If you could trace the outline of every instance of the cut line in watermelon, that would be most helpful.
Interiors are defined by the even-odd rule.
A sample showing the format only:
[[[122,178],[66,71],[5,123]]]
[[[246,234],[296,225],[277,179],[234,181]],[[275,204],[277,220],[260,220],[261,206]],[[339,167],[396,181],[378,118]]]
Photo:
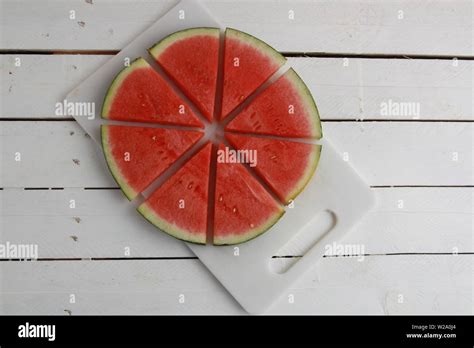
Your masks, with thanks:
[[[315,171],[320,157],[321,149],[321,145],[267,138],[261,138],[247,135],[229,134],[225,136],[232,146],[237,149],[247,151],[254,151],[256,154],[256,162],[253,168],[257,173],[279,198],[283,203],[287,204],[291,203],[294,199],[304,188],[309,182]]]
[[[130,66],[126,67],[116,76],[108,90],[104,100],[101,114],[104,119],[133,122],[156,123],[198,127],[203,128],[204,126],[194,113],[189,105],[183,100],[177,94],[168,83],[142,58],[138,58],[131,63]]]
[[[283,208],[263,187],[248,171],[242,163],[222,163],[218,161],[217,163],[214,211],[214,218],[213,239],[214,245],[227,245],[241,243],[257,237],[266,231],[278,221],[282,217],[285,212]],[[225,145],[221,144],[218,149],[225,152]]]
[[[305,84],[299,76],[293,69],[290,69],[276,81],[269,86],[248,105],[225,127],[225,131],[232,131],[242,133],[251,133],[268,135],[281,137],[300,138],[313,138],[318,139],[322,137],[322,130],[318,110],[309,90]]]
[[[222,106],[221,119],[225,119],[233,110],[245,100],[276,72],[278,69],[286,63],[286,58],[266,43],[249,34],[232,28],[227,28],[225,32],[224,49],[223,79]]]
[[[168,36],[154,45],[153,47],[149,48],[149,52],[162,68],[179,87],[183,92],[197,107],[208,120],[212,122],[214,110],[218,70],[219,46],[220,29],[216,28],[191,28],[174,33]]]
[[[207,227],[208,205],[209,200],[208,193],[211,152],[212,145],[208,142],[201,150],[190,159],[175,173],[157,188],[145,202],[136,209],[151,223],[165,232],[177,238],[190,242],[201,244],[205,244],[207,235]]]
[[[221,51],[222,66],[218,68],[219,28],[192,28],[175,33],[157,43],[149,51],[161,68],[156,71],[141,57],[119,73],[109,88],[103,107],[104,118],[128,122],[151,122],[162,126],[156,127],[105,125],[101,129],[103,150],[110,171],[128,199],[132,200],[140,193],[154,190],[137,209],[149,222],[170,235],[189,242],[204,244],[208,238],[215,245],[228,245],[246,242],[262,234],[273,226],[285,213],[284,205],[294,200],[312,178],[319,161],[321,146],[297,138],[320,138],[322,134],[318,111],[308,88],[292,68],[273,82],[276,73],[287,60],[264,42],[248,34],[230,28],[226,30]],[[222,162],[217,152],[224,149],[235,151],[255,151],[256,163],[239,163],[229,159]],[[186,101],[193,104],[210,122],[204,122],[206,138],[219,146],[213,146],[209,141],[198,150],[196,145],[204,135],[188,128],[203,125]],[[178,102],[186,105],[184,116],[173,113]],[[239,57],[240,69],[232,69],[234,57]],[[145,91],[149,97],[144,104],[139,95]],[[159,106],[150,101],[161,100]],[[223,134],[230,145],[225,146]]]
[[[114,178],[128,199],[132,200],[145,189],[188,150],[202,138],[203,134],[201,132],[172,129],[111,125],[101,125],[102,145],[107,164]]]

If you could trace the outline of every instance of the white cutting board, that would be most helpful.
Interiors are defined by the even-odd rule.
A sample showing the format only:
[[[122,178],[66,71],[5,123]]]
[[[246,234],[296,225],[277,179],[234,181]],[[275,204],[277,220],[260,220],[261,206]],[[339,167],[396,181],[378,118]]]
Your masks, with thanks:
[[[320,161],[315,175],[304,191],[296,198],[294,208],[288,208],[283,218],[266,233],[246,243],[235,246],[204,246],[186,243],[189,247],[242,306],[248,313],[263,313],[300,277],[312,268],[324,254],[326,246],[338,240],[353,227],[374,204],[374,197],[371,191],[350,165],[334,150],[326,138],[320,142],[323,146]],[[90,136],[96,141],[103,164],[104,171],[108,171],[100,146],[100,125],[110,123],[99,118],[104,96],[113,78],[124,66],[124,61],[127,57],[132,61],[139,56],[153,62],[146,49],[169,34],[182,29],[201,26],[221,27],[198,1],[183,0],[168,12],[66,96],[68,102],[95,102],[96,117],[91,119],[84,116],[72,115]],[[314,245],[284,273],[275,273],[270,266],[271,258],[293,237],[303,230],[306,236],[313,234]],[[320,219],[318,213],[328,211],[333,223],[331,229],[321,231],[321,225],[328,223]],[[135,209],[136,203],[129,206],[131,213]]]

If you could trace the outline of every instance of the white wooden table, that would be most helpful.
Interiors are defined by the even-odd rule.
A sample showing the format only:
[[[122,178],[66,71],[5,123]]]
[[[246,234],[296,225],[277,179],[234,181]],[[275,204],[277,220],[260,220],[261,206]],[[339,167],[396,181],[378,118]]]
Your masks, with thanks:
[[[287,55],[311,89],[322,115],[324,133],[368,182],[377,196],[377,205],[342,243],[363,245],[367,254],[363,262],[347,257],[326,257],[303,279],[292,288],[270,313],[357,314],[473,314],[473,280],[474,258],[473,229],[473,115],[473,2],[464,0],[328,1],[208,1],[202,1],[223,24],[253,33]],[[40,260],[29,262],[14,260],[0,262],[0,314],[165,314],[243,313],[242,309],[182,243],[155,230],[140,217],[125,219],[114,211],[125,200],[110,174],[101,169],[92,141],[71,118],[55,115],[55,103],[173,5],[175,1],[103,0],[0,0],[0,92],[1,198],[0,243],[38,244]],[[415,103],[420,109],[419,115],[383,111],[383,103]],[[288,259],[274,258],[276,265]],[[21,153],[21,161],[14,161],[17,153]]]

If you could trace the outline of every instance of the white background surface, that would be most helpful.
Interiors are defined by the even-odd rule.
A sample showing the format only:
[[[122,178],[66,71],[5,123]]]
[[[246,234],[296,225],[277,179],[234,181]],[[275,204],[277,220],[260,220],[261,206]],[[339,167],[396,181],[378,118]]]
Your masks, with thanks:
[[[322,116],[324,132],[372,187],[377,199],[377,205],[342,243],[363,244],[367,255],[362,263],[353,258],[324,258],[317,268],[289,290],[288,295],[272,309],[272,313],[436,314],[447,313],[473,313],[473,272],[474,268],[473,219],[474,180],[473,175],[473,1],[323,1],[263,2],[226,0],[203,2],[222,24],[253,33],[288,55],[314,95]],[[0,261],[1,289],[0,312],[9,314],[204,313],[244,313],[235,302],[182,243],[157,231],[139,216],[125,219],[116,213],[118,205],[127,204],[109,173],[99,170],[94,144],[73,120],[53,114],[55,103],[175,3],[171,1],[36,1],[0,1],[0,73],[1,199],[0,242],[39,244],[40,262]],[[420,120],[408,116],[381,116],[380,103],[388,100],[421,103]],[[14,162],[14,152],[22,152],[22,162]],[[69,199],[76,199],[76,209],[69,209]],[[76,10],[76,20],[68,19],[70,10]],[[288,20],[289,10],[295,11],[295,21]],[[127,259],[123,252],[128,246],[132,255]],[[276,258],[271,261],[279,264],[289,260]],[[21,58],[21,67],[15,67],[15,58]],[[70,303],[70,294],[75,294],[76,302]],[[457,67],[451,58],[458,57]]]

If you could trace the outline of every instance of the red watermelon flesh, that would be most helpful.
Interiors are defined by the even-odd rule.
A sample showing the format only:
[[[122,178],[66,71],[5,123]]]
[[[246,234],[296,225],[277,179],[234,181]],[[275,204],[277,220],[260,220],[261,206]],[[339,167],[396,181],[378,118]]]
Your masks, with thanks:
[[[161,174],[168,168],[203,136],[201,132],[167,129],[109,125],[102,125],[101,130],[103,150],[110,170],[124,193],[130,200],[134,198],[147,187]]]
[[[212,120],[214,109],[218,67],[219,37],[219,29],[215,28],[193,28],[174,33],[164,39],[149,49],[150,53],[165,71],[181,89],[186,96],[194,103],[208,120]]]
[[[222,108],[221,119],[223,119],[235,108],[240,104],[261,85],[279,69],[287,61],[284,57],[270,46],[258,39],[246,33],[231,28],[227,28],[225,33],[224,54]]]
[[[203,127],[203,125],[186,102],[180,98],[163,78],[142,58],[138,58],[120,72],[116,77],[109,88],[102,109],[102,117],[106,119],[134,122],[144,122],[190,126]]]
[[[318,112],[315,104],[310,92],[304,83],[294,70],[290,69],[276,81],[272,84],[259,95],[236,116],[225,128],[228,131],[263,134],[275,136],[299,138],[321,138],[322,134],[321,126]]]
[[[187,241],[201,244],[205,244],[207,232],[208,198],[209,175],[210,167],[211,151],[212,145],[208,142],[200,151],[189,160],[174,174],[159,187],[137,210],[154,225],[163,231],[177,238]]]
[[[263,187],[248,171],[242,163],[226,163],[220,160],[218,154],[215,196],[213,241],[215,245],[223,245],[240,243],[251,239],[263,233],[279,220],[284,213],[284,209]],[[221,144],[219,148],[220,151],[225,151],[225,146]]]
[[[251,150],[256,152],[256,163],[255,170],[271,189],[275,192],[282,202],[288,204],[303,190],[313,175],[317,166],[320,156],[321,146],[319,145],[288,141],[231,134],[227,134],[226,137],[234,148],[241,150]]]

